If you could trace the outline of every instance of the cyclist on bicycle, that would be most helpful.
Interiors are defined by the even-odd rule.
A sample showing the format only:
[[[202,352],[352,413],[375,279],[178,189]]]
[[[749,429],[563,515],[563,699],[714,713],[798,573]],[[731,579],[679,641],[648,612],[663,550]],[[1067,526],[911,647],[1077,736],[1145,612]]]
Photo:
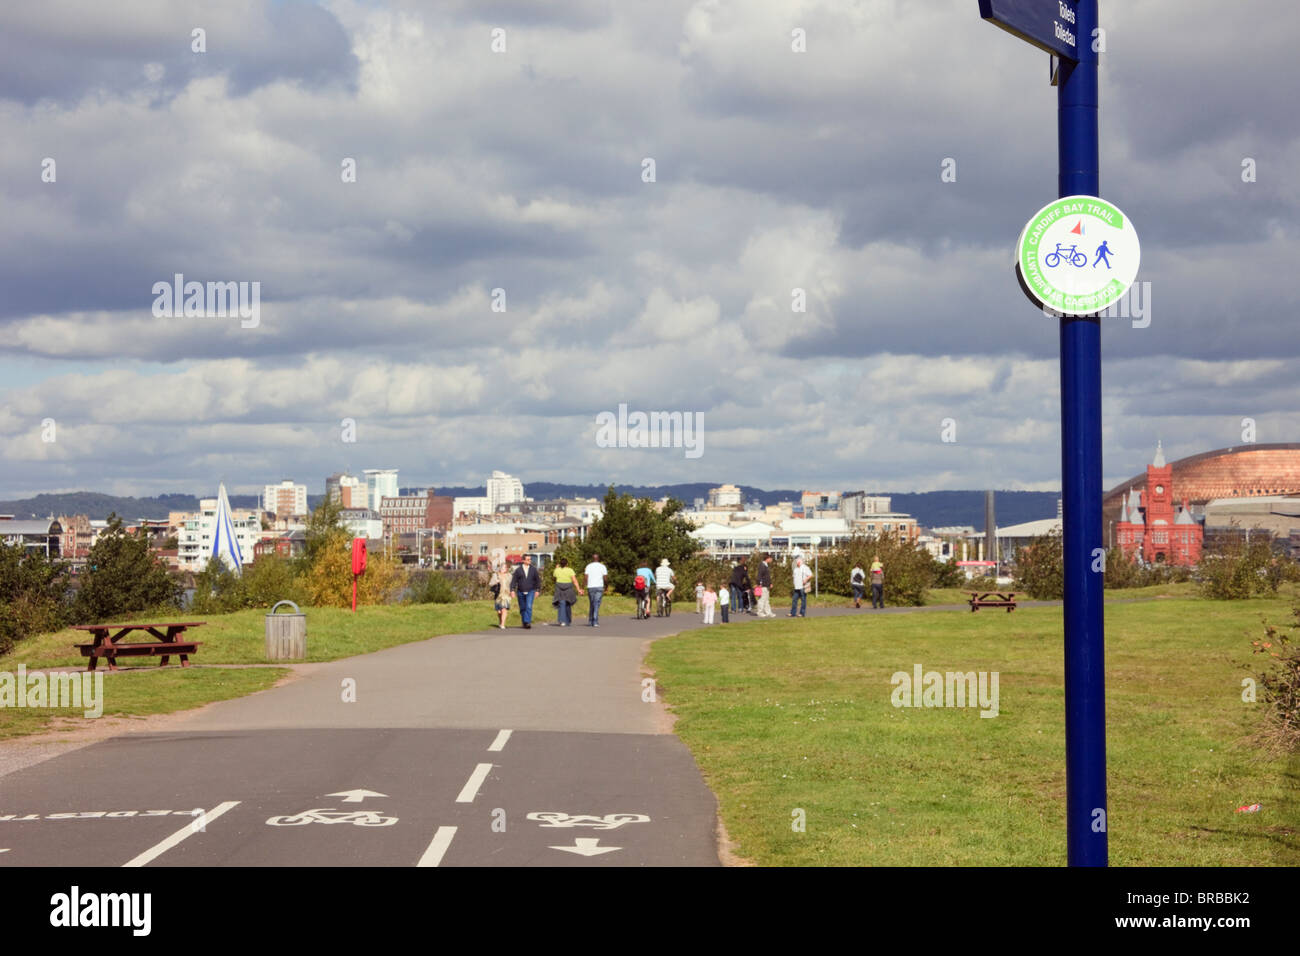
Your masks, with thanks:
[[[643,561],[641,567],[637,568],[634,577],[634,584],[637,577],[643,578],[644,588],[639,590],[635,589],[638,603],[638,618],[646,618],[650,617],[651,599],[651,590],[655,581],[655,575],[647,563]]]
[[[675,587],[675,572],[671,569],[669,560],[664,557],[655,573],[656,586],[658,593],[662,596],[661,601],[670,605]]]

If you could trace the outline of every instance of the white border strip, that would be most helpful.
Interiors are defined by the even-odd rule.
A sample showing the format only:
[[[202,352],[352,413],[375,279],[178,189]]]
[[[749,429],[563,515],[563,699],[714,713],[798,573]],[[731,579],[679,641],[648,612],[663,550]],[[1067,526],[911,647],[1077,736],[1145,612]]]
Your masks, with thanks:
[[[143,867],[196,832],[201,832],[206,828],[206,824],[216,819],[239,804],[241,801],[228,801],[220,804],[212,810],[206,812],[178,831],[126,863],[122,867]]]
[[[492,763],[479,763],[454,802],[463,803],[471,803],[475,798],[480,787],[493,767]]]
[[[418,867],[438,867],[445,853],[449,847],[457,831],[457,827],[451,826],[439,826],[431,842],[416,865]]]

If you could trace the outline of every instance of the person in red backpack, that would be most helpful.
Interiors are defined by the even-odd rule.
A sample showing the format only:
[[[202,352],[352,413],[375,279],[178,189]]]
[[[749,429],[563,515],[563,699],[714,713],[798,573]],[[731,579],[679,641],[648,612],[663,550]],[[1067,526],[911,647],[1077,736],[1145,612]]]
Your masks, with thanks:
[[[646,577],[641,574],[637,574],[634,579],[633,584],[634,597],[636,601],[637,615],[638,620],[648,617],[648,582]]]

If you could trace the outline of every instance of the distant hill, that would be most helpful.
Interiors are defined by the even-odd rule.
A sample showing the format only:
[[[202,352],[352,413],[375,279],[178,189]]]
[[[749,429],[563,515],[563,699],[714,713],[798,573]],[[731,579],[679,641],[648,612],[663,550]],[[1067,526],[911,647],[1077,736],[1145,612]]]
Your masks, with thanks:
[[[103,520],[113,511],[129,523],[138,519],[165,519],[171,511],[193,511],[199,508],[199,496],[170,494],[153,497],[118,497],[88,491],[63,494],[43,494],[27,499],[0,502],[0,512],[22,518],[80,514]],[[891,496],[893,509],[914,515],[923,527],[970,525],[982,530],[984,492],[977,489],[923,492],[870,492]],[[995,498],[997,521],[1003,526],[1055,516],[1059,492],[997,491]],[[660,486],[617,485],[618,491],[656,499],[669,495],[692,505],[695,498],[705,498],[715,482]],[[532,498],[585,497],[603,498],[607,486],[530,482],[524,486]],[[798,500],[799,490],[790,489],[767,490],[741,485],[745,501],[758,500],[764,505]],[[438,494],[457,496],[484,496],[485,488],[445,487],[435,489]],[[257,495],[230,495],[231,507],[243,509],[257,507]],[[316,508],[324,495],[308,495],[308,507]]]

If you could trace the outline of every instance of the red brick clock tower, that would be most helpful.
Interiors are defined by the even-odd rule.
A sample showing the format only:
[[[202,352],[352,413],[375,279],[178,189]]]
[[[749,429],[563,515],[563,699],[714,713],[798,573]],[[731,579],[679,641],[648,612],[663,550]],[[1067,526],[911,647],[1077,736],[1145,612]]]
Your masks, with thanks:
[[[1179,510],[1175,511],[1171,465],[1166,462],[1159,442],[1152,464],[1148,466],[1145,493],[1131,491],[1122,504],[1120,518],[1116,528],[1119,547],[1131,557],[1140,554],[1144,562],[1192,565],[1199,561],[1203,539],[1203,527],[1192,519],[1186,499]]]

